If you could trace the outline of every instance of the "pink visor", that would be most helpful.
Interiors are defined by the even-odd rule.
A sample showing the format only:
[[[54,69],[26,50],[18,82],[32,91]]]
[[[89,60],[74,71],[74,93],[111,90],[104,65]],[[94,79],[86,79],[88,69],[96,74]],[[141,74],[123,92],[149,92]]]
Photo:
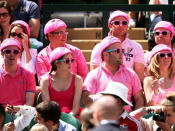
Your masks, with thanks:
[[[63,20],[57,19],[53,19],[49,21],[48,21],[45,26],[44,29],[44,33],[45,35],[51,32],[52,32],[57,29],[61,27],[63,27],[67,28],[67,24],[66,26],[65,22],[61,21]]]
[[[30,36],[30,29],[29,25],[25,22],[21,20],[17,20],[15,21],[11,24],[10,28],[11,30],[12,26],[19,24],[23,26],[27,29],[28,36]]]
[[[156,30],[162,28],[160,29],[165,29],[171,31],[171,32],[174,37],[175,33],[173,24],[167,21],[161,21],[159,22],[155,25],[153,32],[154,31],[155,33]]]
[[[21,51],[21,45],[18,40],[17,40],[13,38],[8,38],[6,39],[1,43],[0,48],[1,51],[7,47],[10,46],[15,46],[19,48]]]
[[[167,51],[172,52],[172,49],[168,46],[164,44],[159,44],[157,45],[151,50],[150,55],[148,59],[148,60],[150,64],[151,60],[154,56],[155,55],[158,53],[162,51]]]
[[[105,49],[111,45],[116,44],[116,43],[121,44],[121,41],[117,38],[113,36],[108,36],[104,38],[99,44],[99,51],[101,55],[102,53]]]
[[[129,23],[129,19],[128,14],[119,10],[118,10],[116,11],[115,11],[111,13],[109,18],[108,21],[108,27],[110,28],[111,27],[111,23],[115,18],[120,17],[125,17],[128,23]]]
[[[71,54],[73,53],[68,49],[64,47],[56,47],[58,48],[54,49],[50,55],[50,63],[51,63],[56,60],[65,55],[66,54],[70,53]]]

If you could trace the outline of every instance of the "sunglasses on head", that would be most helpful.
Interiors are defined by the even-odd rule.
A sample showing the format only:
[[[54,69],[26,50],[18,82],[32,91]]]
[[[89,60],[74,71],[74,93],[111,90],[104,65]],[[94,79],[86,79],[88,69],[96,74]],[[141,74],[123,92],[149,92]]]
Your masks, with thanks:
[[[119,24],[126,25],[129,23],[127,21],[112,21],[111,24],[115,23],[113,24],[117,25],[121,25]]]
[[[17,34],[16,32],[11,32],[10,35],[12,37],[16,37],[16,36],[21,39],[23,38],[21,33]]]
[[[120,48],[116,48],[114,49],[108,50],[105,52],[111,53],[109,52],[114,52],[118,54],[120,53],[124,53],[124,49]]]
[[[155,32],[154,33],[155,36],[159,36],[161,34],[165,36],[169,33],[168,32],[171,34],[171,32],[169,31],[157,31]]]
[[[55,35],[53,34],[58,35],[68,35],[68,32],[58,31],[59,32],[54,31],[50,33],[52,34]]]
[[[64,59],[61,59],[57,61],[59,62],[63,62],[67,64],[70,64],[74,62],[74,59],[72,58],[68,58]]]
[[[158,55],[162,58],[166,56],[171,57],[172,57],[172,53],[161,53]]]
[[[12,53],[16,55],[19,54],[19,50],[15,50],[5,49],[4,48],[3,53],[8,54]]]
[[[1,17],[6,17],[10,14],[7,12],[3,12],[5,13],[1,13],[0,16]]]

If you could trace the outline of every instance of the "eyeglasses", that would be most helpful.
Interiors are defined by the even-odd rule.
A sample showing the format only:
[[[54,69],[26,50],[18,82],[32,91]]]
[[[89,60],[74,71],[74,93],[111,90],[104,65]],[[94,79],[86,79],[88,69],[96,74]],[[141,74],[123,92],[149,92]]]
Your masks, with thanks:
[[[63,62],[67,64],[70,64],[74,62],[74,59],[72,58],[68,58],[64,59],[61,59],[57,61],[62,62]]]
[[[171,34],[171,32],[170,31],[161,31],[163,32],[159,31],[158,31],[154,32],[155,37],[156,36],[159,36],[161,34],[165,36],[169,33],[168,32]]]
[[[112,21],[111,24],[115,23],[113,24],[118,25],[120,25],[122,22],[122,25],[127,25],[129,23],[126,21]]]
[[[109,52],[114,52],[118,54],[120,53],[124,53],[124,49],[120,48],[116,48],[114,49],[108,50],[105,52],[111,53]]]
[[[162,58],[166,56],[171,57],[172,57],[172,53],[161,53],[158,55]]]
[[[0,19],[1,17],[5,17],[9,16],[9,13],[7,12],[3,13],[0,14]]]
[[[14,37],[18,36],[17,37],[21,39],[23,38],[22,35],[23,34],[17,34],[16,32],[12,32],[11,31],[10,36]]]
[[[20,51],[19,50],[15,50],[5,49],[4,48],[3,53],[8,54],[12,53],[16,55],[19,54]]]
[[[51,32],[51,34],[52,34],[55,35],[53,34],[58,35],[68,35],[68,32],[58,31],[60,32],[53,31],[55,32]]]

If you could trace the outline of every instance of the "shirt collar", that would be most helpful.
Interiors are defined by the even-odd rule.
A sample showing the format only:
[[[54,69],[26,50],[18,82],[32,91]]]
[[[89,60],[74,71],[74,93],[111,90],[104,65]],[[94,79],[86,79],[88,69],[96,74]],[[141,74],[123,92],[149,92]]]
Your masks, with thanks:
[[[0,70],[3,76],[10,75],[11,77],[11,74],[4,70],[3,66],[5,65],[2,65],[1,70]],[[17,70],[14,76],[18,75],[22,73],[22,71],[19,65],[17,66]]]
[[[129,114],[125,111],[120,115],[120,119],[121,118],[125,119],[128,115]]]
[[[116,120],[103,120],[99,123],[103,125],[104,124],[113,123],[114,124],[118,124],[118,121]]]

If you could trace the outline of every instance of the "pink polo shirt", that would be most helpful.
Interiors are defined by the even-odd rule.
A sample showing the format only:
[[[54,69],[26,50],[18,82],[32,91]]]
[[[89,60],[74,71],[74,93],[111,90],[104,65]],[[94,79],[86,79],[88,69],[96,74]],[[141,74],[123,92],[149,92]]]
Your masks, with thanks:
[[[71,51],[73,55],[73,59],[74,57],[75,61],[72,65],[72,72],[79,75],[80,75],[84,80],[88,72],[88,68],[86,62],[86,61],[83,54],[80,49],[76,47],[69,44],[65,44],[64,47],[69,48],[67,49],[71,50]],[[36,65],[36,69],[39,81],[41,80],[41,76],[49,72],[51,68],[51,66],[49,60],[49,55],[51,54],[52,50],[50,47],[50,45],[49,45],[41,51],[38,55]]]
[[[144,65],[144,52],[141,45],[127,38],[122,42],[122,45],[121,45],[124,50],[125,48],[124,58],[123,56],[123,61],[124,65],[132,69],[134,68],[134,64],[135,62],[139,63],[143,63]],[[90,64],[95,66],[99,66],[102,62],[101,55],[99,51],[99,44],[97,44],[94,48],[92,52],[91,57]]]
[[[0,99],[0,103],[4,104],[2,105],[5,106],[8,102],[12,105],[24,105],[26,102],[26,94],[27,92],[31,92],[35,93],[36,87],[35,82],[35,78],[33,74],[18,65],[18,68],[16,73],[15,76],[12,76],[1,67],[0,72],[0,93],[1,91]]]
[[[120,68],[114,75],[103,67],[103,63],[102,65],[88,73],[88,74],[84,82],[83,89],[83,90],[87,90],[94,94],[95,94],[99,92],[104,91],[107,86],[108,82],[112,81],[119,82],[123,83],[127,88],[128,86],[128,98],[127,98],[131,103],[131,97],[138,93],[138,92],[142,90],[141,84],[139,79],[136,73],[131,69],[127,68],[123,65],[120,66]],[[128,105],[126,108],[127,111],[131,111],[131,109]]]

